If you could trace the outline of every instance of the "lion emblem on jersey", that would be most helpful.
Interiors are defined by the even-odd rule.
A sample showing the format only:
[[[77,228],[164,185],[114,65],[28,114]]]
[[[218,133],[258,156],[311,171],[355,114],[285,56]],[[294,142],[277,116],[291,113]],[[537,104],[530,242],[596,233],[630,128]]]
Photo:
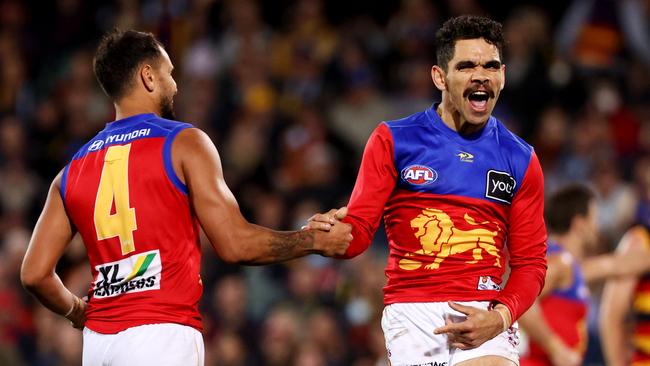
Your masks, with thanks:
[[[465,263],[473,264],[483,259],[483,251],[494,257],[494,266],[501,267],[501,257],[495,242],[495,238],[501,230],[497,223],[489,221],[477,222],[466,213],[464,217],[465,222],[477,227],[469,230],[461,230],[455,227],[451,217],[441,210],[432,208],[426,208],[419,215],[410,221],[410,226],[415,230],[414,234],[423,248],[412,253],[407,253],[405,257],[424,256],[432,256],[431,263],[425,264],[424,269],[438,269],[443,261],[450,256],[471,251],[473,259]],[[399,261],[400,268],[407,270],[414,270],[420,268],[424,263],[420,260],[404,258]],[[491,226],[495,230],[488,230]]]

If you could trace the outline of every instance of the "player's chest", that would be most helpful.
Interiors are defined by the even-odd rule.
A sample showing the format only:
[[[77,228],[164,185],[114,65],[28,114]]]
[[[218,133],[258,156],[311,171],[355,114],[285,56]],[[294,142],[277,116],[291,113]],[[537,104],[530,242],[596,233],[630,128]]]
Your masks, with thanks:
[[[441,139],[437,140],[395,146],[395,167],[398,174],[397,187],[404,189],[426,193],[463,196],[484,199],[500,203],[510,204],[522,180],[522,167],[517,167],[507,152],[493,145],[481,144],[472,144],[462,145]]]

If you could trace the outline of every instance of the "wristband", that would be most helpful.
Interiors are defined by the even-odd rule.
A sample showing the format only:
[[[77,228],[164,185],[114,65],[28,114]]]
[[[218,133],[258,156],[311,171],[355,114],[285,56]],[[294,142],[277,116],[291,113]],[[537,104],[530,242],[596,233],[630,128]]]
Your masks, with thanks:
[[[78,299],[74,294],[73,296],[73,302],[70,309],[69,310],[65,315],[63,315],[66,319],[72,314],[77,307],[78,305]]]
[[[507,320],[505,315],[500,311],[496,309],[492,309],[497,312],[501,318],[503,323],[503,328],[502,332],[504,332],[510,327]]]

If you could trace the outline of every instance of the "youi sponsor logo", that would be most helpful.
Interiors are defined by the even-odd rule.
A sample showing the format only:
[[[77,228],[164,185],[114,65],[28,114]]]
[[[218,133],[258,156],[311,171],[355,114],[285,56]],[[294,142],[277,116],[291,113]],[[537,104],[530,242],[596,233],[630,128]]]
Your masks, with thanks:
[[[516,185],[516,181],[509,173],[501,171],[489,170],[486,176],[486,188],[485,197],[505,203],[512,203],[513,198]]]

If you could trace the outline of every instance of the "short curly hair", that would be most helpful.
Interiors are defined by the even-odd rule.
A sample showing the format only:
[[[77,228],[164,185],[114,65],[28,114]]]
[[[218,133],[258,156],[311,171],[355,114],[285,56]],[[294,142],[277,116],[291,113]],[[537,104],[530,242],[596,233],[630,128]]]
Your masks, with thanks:
[[[437,63],[443,70],[447,71],[449,62],[454,56],[456,41],[461,40],[483,38],[489,43],[496,46],[499,52],[500,57],[502,57],[502,49],[505,42],[501,24],[491,19],[480,16],[465,15],[448,19],[436,33],[436,53]]]
[[[93,62],[94,73],[99,83],[108,96],[114,101],[121,99],[129,90],[133,83],[133,78],[139,67],[144,62],[160,62],[162,55],[161,51],[162,45],[151,33],[132,30],[122,31],[117,28],[105,34],[97,49]]]

